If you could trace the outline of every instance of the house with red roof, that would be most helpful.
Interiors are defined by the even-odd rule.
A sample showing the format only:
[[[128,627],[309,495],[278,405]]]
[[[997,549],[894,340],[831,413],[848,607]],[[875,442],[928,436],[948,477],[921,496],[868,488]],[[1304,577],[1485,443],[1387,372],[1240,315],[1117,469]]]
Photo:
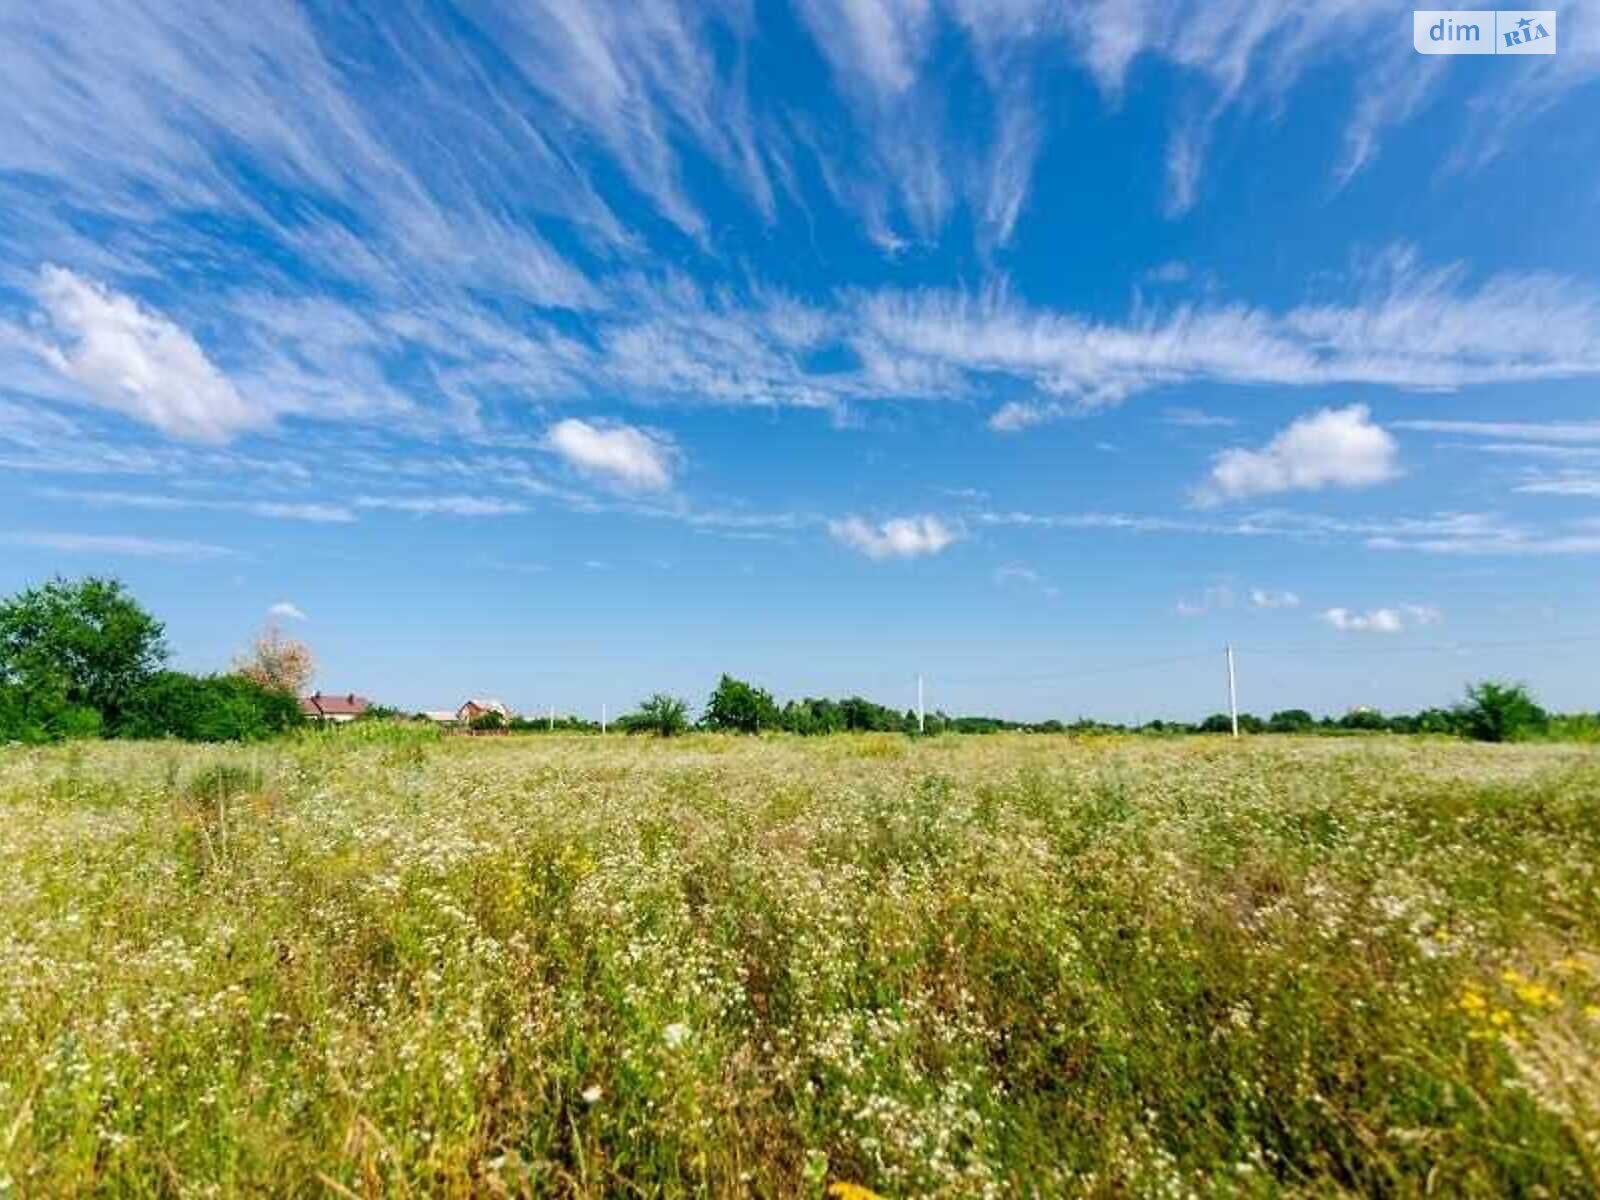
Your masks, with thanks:
[[[302,713],[310,720],[326,723],[347,723],[362,715],[370,705],[370,700],[354,693],[330,695],[318,691],[299,700]]]

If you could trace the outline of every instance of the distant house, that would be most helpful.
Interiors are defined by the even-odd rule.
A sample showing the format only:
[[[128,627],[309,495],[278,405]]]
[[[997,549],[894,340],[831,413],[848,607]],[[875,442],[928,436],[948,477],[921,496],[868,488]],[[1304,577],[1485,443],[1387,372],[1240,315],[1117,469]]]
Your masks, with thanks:
[[[449,710],[424,710],[419,715],[431,722],[442,725],[452,725],[458,722],[458,717],[456,712]]]
[[[370,700],[352,693],[334,695],[324,694],[319,691],[300,699],[301,712],[310,720],[326,723],[342,724],[352,721],[366,712],[370,705]]]
[[[469,724],[476,718],[491,712],[497,713],[503,720],[509,722],[514,715],[511,709],[501,700],[490,698],[474,698],[468,700],[456,710],[455,719],[464,724]]]

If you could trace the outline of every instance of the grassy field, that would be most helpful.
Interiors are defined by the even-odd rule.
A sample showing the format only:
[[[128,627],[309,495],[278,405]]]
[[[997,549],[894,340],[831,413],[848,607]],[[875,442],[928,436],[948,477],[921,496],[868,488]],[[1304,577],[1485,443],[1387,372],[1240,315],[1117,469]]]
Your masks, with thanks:
[[[1372,739],[849,738],[802,740],[532,738],[365,741],[346,735],[245,750],[111,743],[0,752],[0,1195],[818,1195],[840,1183],[911,1195],[1594,1195],[1600,1183],[1600,761],[1592,749]]]

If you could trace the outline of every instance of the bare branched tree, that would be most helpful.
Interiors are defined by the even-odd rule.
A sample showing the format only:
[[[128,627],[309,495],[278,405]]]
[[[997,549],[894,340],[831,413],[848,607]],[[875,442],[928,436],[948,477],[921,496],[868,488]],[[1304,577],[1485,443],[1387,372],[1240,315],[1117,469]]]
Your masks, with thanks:
[[[235,663],[236,672],[265,686],[297,695],[309,684],[316,671],[314,657],[309,647],[302,642],[284,636],[276,626],[269,624],[256,638],[249,652]]]

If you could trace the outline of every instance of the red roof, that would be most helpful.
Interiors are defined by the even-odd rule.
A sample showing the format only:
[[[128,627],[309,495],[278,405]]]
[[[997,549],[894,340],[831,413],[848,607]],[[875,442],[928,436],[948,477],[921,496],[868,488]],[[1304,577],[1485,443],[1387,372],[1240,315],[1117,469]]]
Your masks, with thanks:
[[[370,706],[370,700],[352,693],[335,695],[318,692],[300,699],[301,710],[308,716],[330,716],[339,715],[358,716]]]

